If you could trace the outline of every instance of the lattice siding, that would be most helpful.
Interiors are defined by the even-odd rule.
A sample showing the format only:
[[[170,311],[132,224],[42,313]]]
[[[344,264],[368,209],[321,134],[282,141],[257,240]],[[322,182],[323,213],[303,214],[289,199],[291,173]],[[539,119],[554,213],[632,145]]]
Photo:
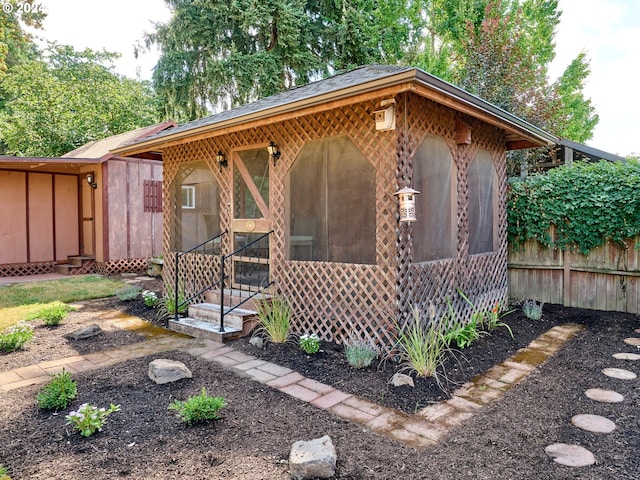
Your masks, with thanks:
[[[473,128],[474,144],[459,147],[454,140],[457,112],[412,94],[396,96],[397,126],[394,132],[376,132],[372,113],[379,107],[379,101],[362,103],[261,127],[221,135],[167,148],[164,153],[164,219],[165,281],[173,288],[172,234],[175,230],[173,184],[181,162],[205,161],[221,186],[221,205],[231,204],[231,167],[218,170],[214,155],[221,149],[229,159],[233,149],[244,148],[273,141],[279,145],[282,154],[275,167],[271,166],[270,189],[270,211],[274,233],[272,237],[272,275],[277,281],[275,290],[290,300],[294,308],[295,329],[298,333],[313,332],[325,339],[342,343],[351,336],[371,339],[388,348],[392,344],[393,323],[398,316],[404,316],[414,304],[426,313],[430,305],[441,306],[457,287],[487,305],[506,297],[506,227],[501,226],[499,234],[501,248],[497,253],[468,257],[467,183],[466,178],[468,166],[478,145],[491,151],[500,179],[500,221],[506,220],[503,203],[505,191],[504,139],[498,130],[462,116]],[[311,140],[337,135],[347,135],[376,169],[376,265],[365,265],[294,261],[285,260],[285,177],[304,145]],[[411,184],[412,159],[424,136],[429,133],[444,137],[452,150],[458,173],[458,255],[455,259],[418,265],[411,264],[411,225],[399,225],[396,200],[393,194],[399,187]],[[189,268],[180,267],[180,281],[190,289],[205,284],[218,272],[215,260],[205,260],[202,255],[188,261]],[[230,221],[228,209],[222,209],[221,230],[229,229]],[[223,252],[230,252],[230,235],[222,237]],[[406,98],[407,129],[404,123]]]
[[[0,265],[0,276],[4,276],[8,277],[13,276],[18,276],[42,274],[55,272],[55,262],[43,262],[41,263],[33,263],[11,264],[4,264]]]
[[[147,258],[139,258],[135,259],[124,259],[105,262],[95,262],[95,272],[101,275],[111,275],[120,273],[135,272],[142,272],[147,270]],[[94,266],[92,264],[92,271]]]

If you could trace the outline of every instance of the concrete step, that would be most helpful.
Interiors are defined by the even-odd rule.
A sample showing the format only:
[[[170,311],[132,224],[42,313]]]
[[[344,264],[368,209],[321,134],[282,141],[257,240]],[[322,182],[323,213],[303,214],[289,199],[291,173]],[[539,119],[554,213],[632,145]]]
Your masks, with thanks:
[[[79,256],[68,256],[67,259],[67,264],[69,264],[77,266],[82,266],[86,261],[90,261],[96,259],[92,256],[83,256],[77,255]]]
[[[227,306],[232,306],[237,305],[248,298],[250,298],[244,303],[242,304],[242,308],[249,310],[257,310],[257,306],[262,300],[272,298],[272,295],[262,292],[256,295],[252,298],[249,297],[256,292],[245,291],[247,290],[229,289],[224,289],[224,304]],[[205,302],[216,305],[220,305],[220,289],[205,291]]]
[[[80,268],[80,266],[66,263],[62,264],[56,264],[54,268],[55,268],[56,273],[62,274],[65,275],[70,275],[70,271],[74,269]]]
[[[225,326],[224,332],[220,332],[220,325],[200,319],[187,317],[178,318],[178,322],[173,319],[169,319],[169,329],[178,332],[198,338],[206,338],[220,342],[237,338],[244,336],[241,329]]]

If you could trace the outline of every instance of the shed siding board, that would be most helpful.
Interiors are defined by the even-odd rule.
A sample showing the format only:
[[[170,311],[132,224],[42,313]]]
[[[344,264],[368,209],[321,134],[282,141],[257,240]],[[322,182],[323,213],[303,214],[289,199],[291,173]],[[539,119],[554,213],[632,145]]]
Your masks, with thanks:
[[[0,171],[0,218],[7,220],[0,222],[0,264],[21,263],[27,262],[26,183],[26,172]]]
[[[55,260],[62,261],[71,255],[76,255],[80,253],[79,244],[79,239],[78,220],[79,216],[78,207],[78,177],[70,175],[55,175],[54,180],[54,203],[56,215],[55,242],[56,249]]]
[[[54,255],[54,227],[52,175],[48,174],[30,173],[28,176],[28,211],[29,233],[29,261],[33,262],[50,261],[55,260]]]
[[[128,227],[129,225],[127,187],[127,163],[119,161],[111,161],[108,168],[109,188],[108,200],[109,228],[108,232],[109,240],[109,260],[125,259],[128,258]]]
[[[129,231],[129,244],[130,242],[129,255],[132,258],[141,258],[147,256],[151,249],[151,215],[144,211],[144,197],[143,180],[150,177],[150,166],[139,162],[127,162],[128,171],[129,221],[128,227]]]

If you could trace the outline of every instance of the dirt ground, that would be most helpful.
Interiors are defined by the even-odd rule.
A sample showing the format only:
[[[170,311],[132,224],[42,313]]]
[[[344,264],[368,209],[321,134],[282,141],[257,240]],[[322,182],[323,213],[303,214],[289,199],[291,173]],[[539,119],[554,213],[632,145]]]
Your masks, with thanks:
[[[476,347],[464,350],[464,359],[447,361],[447,376],[452,387],[498,363],[552,325],[571,321],[586,324],[586,330],[500,399],[481,410],[433,447],[416,449],[378,435],[317,408],[180,351],[123,362],[111,368],[75,374],[79,395],[70,408],[57,414],[38,411],[35,397],[41,386],[27,387],[0,395],[0,463],[9,467],[12,479],[220,479],[289,479],[286,461],[293,441],[330,435],[338,452],[337,479],[640,479],[639,424],[640,380],[618,380],[604,376],[600,370],[607,367],[625,368],[640,374],[639,363],[613,359],[612,353],[638,351],[622,341],[640,327],[639,316],[546,306],[544,322],[528,323],[520,313],[505,318],[514,331],[515,341],[501,331],[481,340]],[[341,348],[327,343],[318,357],[299,356],[297,347],[256,349],[244,340],[231,343],[233,347],[297,369],[305,375],[378,402],[409,411],[444,398],[446,394],[421,381],[414,391],[395,391],[386,384],[393,369],[354,372],[343,365]],[[153,312],[138,303],[125,304],[113,299],[89,302],[58,329],[36,328],[36,338],[21,352],[0,356],[1,371],[43,360],[99,350],[142,340],[130,332],[109,331],[82,344],[64,339],[62,333],[88,323],[108,324],[101,312],[107,307],[118,307],[153,319]],[[203,386],[211,395],[222,395],[228,404],[218,422],[186,427],[167,407],[171,401],[198,394]],[[64,415],[85,401],[100,406],[119,404],[122,411],[111,414],[103,431],[84,439],[64,425]],[[593,452],[597,465],[573,469],[553,463],[544,452],[545,446],[559,442],[582,445]],[[194,374],[192,379],[159,386],[147,378],[148,363],[156,357],[184,361]],[[600,414],[614,421],[617,428],[610,434],[588,433],[570,425],[571,416],[581,413]],[[626,397],[622,403],[610,404],[593,402],[584,395],[586,388],[613,389]]]

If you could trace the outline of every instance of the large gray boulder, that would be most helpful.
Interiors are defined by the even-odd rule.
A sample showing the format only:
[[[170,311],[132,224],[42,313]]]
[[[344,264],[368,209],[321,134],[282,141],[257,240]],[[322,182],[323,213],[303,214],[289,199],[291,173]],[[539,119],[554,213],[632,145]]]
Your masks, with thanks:
[[[336,451],[331,439],[328,435],[309,441],[298,441],[293,444],[290,454],[289,461],[290,475],[293,480],[299,480],[319,478],[330,478],[334,476],[337,459]]]
[[[192,378],[192,372],[188,369],[184,363],[167,359],[157,359],[150,362],[148,373],[149,378],[158,384],[163,384],[177,381],[186,378]]]

